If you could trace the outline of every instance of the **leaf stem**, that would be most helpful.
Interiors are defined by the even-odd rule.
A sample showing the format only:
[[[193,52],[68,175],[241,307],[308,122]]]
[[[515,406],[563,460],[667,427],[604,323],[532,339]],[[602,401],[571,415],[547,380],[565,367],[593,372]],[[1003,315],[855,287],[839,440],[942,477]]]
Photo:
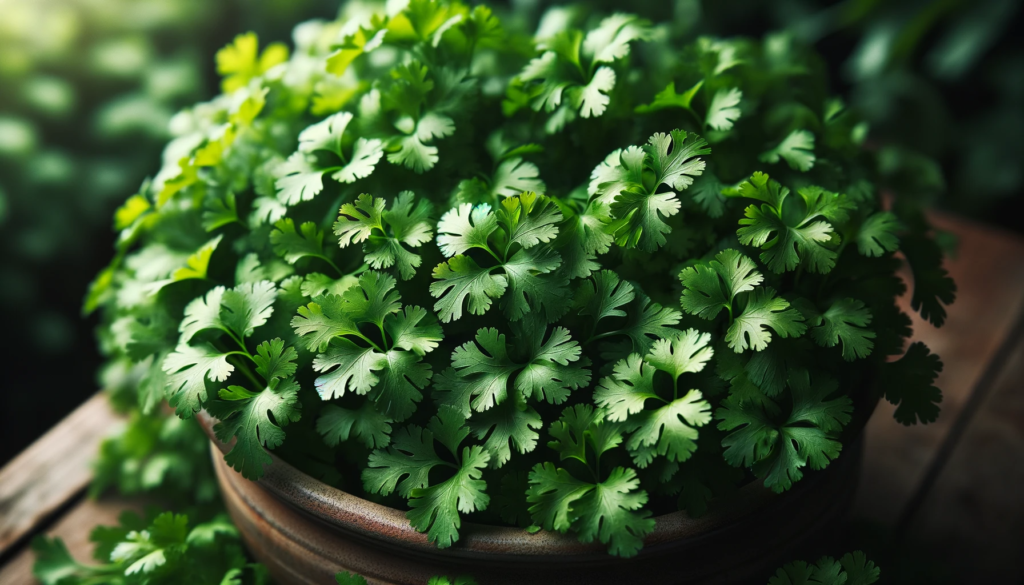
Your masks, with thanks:
[[[240,362],[239,360],[232,360],[227,360],[237,367],[240,372],[254,384],[255,388],[259,388],[260,390],[267,385],[260,382],[244,362]],[[237,352],[230,352],[230,354],[239,353]]]

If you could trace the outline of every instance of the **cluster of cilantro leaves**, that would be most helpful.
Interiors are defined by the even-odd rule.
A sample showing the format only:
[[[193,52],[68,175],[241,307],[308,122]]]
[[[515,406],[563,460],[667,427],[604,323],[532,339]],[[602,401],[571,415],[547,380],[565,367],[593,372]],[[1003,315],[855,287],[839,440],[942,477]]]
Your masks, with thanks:
[[[248,563],[237,529],[226,515],[216,516],[207,521],[190,527],[188,515],[150,510],[145,517],[129,511],[121,515],[118,526],[98,526],[90,533],[90,540],[94,545],[94,559],[102,564],[86,564],[74,559],[61,538],[41,536],[34,540],[32,546],[36,555],[33,574],[44,585],[85,585],[99,583],[111,583],[125,585],[196,583],[250,584],[259,585],[271,583],[269,575],[264,565]]]
[[[869,585],[878,582],[882,570],[861,551],[855,551],[844,555],[838,560],[829,556],[823,556],[817,562],[812,564],[801,560],[790,562],[779,568],[769,580],[768,585]]]
[[[259,52],[245,37],[224,50],[225,94],[179,114],[183,133],[168,145],[163,169],[117,212],[117,254],[89,291],[86,309],[103,309],[102,347],[111,357],[110,370],[136,382],[140,409],[154,413],[164,397],[186,422],[203,409],[218,419],[217,437],[234,444],[225,460],[247,478],[258,479],[275,454],[322,480],[389,505],[407,507],[410,523],[442,548],[458,542],[464,518],[569,533],[626,557],[638,554],[659,513],[680,509],[699,516],[718,497],[754,479],[779,492],[839,457],[880,395],[897,405],[896,419],[908,424],[935,420],[941,395],[933,383],[942,363],[920,342],[904,348],[911,322],[895,300],[907,290],[898,272],[903,254],[912,275],[912,307],[938,326],[955,291],[921,210],[906,202],[884,207],[873,155],[862,147],[864,128],[838,100],[829,97],[813,56],[786,36],[750,39],[679,38],[670,27],[627,15],[552,8],[529,34],[520,20],[451,0],[350,3],[341,19],[300,25],[293,53]]]

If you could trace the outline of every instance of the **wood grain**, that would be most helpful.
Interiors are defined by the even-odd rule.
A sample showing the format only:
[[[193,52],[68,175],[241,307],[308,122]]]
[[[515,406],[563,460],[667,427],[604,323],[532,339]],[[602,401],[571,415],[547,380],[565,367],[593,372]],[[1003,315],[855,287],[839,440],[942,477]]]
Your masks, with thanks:
[[[1018,340],[1010,365],[1003,372],[987,400],[972,421],[924,504],[909,534],[936,558],[957,559],[948,567],[960,583],[1024,583],[1024,499],[1021,494],[1024,486],[1024,351],[1024,340]]]
[[[957,257],[947,260],[946,266],[958,285],[957,301],[948,308],[948,319],[943,327],[935,328],[912,313],[906,296],[901,302],[914,319],[914,340],[923,341],[942,358],[945,366],[936,383],[943,393],[942,410],[938,420],[928,425],[903,426],[891,417],[895,407],[882,400],[868,426],[866,436],[865,467],[854,511],[854,517],[889,524],[893,523],[904,507],[982,372],[1005,337],[1019,312],[1024,309],[1024,238],[963,219],[934,214],[931,219],[938,228],[954,233],[961,240]]]
[[[128,502],[122,499],[111,497],[97,500],[84,500],[57,521],[51,529],[46,531],[47,535],[61,537],[74,557],[79,561],[92,564],[96,563],[92,558],[93,545],[89,540],[89,534],[96,525],[116,525],[119,516],[124,510],[142,511],[142,503]],[[37,581],[32,574],[32,568],[35,558],[31,548],[22,549],[10,562],[0,568],[0,585],[38,585]]]
[[[92,479],[91,464],[97,454],[101,441],[122,424],[120,418],[113,412],[105,395],[99,392],[20,454],[0,471],[0,552],[5,551],[34,529],[46,518],[82,491]]]

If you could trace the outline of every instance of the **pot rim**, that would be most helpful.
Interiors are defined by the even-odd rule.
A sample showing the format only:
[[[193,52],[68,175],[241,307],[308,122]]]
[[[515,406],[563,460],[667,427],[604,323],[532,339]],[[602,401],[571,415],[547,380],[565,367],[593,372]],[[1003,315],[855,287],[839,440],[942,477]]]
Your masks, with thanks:
[[[537,562],[565,562],[573,558],[583,559],[608,558],[606,545],[599,542],[581,543],[573,534],[542,530],[532,534],[520,528],[462,522],[458,541],[449,548],[440,549],[412,526],[403,511],[364,499],[322,482],[304,473],[268,451],[272,460],[259,480],[253,482],[293,508],[338,530],[403,552],[435,558],[439,555],[467,558],[493,557],[496,553],[530,557]],[[804,492],[812,489],[827,474],[811,473],[785,493],[777,495],[756,479],[713,503],[707,513],[699,518],[692,518],[683,510],[655,516],[656,527],[645,539],[639,557],[657,555],[671,544],[686,540],[696,544],[712,533],[735,524],[774,501],[801,497]],[[216,420],[204,410],[195,416],[219,453],[226,453],[232,445],[218,440],[213,431]],[[840,457],[834,464],[847,457]]]

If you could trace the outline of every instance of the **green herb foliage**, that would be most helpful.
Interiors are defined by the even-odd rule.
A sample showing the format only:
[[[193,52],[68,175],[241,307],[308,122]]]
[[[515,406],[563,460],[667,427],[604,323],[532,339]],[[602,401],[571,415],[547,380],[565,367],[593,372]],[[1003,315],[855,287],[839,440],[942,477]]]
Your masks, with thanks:
[[[225,515],[191,527],[187,516],[170,512],[149,513],[145,519],[132,512],[124,512],[121,517],[119,526],[96,526],[90,536],[98,565],[82,563],[73,558],[61,538],[39,537],[31,544],[37,557],[32,572],[43,585],[86,585],[99,583],[125,585],[195,583],[200,584],[266,585],[271,581],[264,566],[247,562],[237,530]]]
[[[942,363],[919,343],[900,358],[911,322],[894,301],[907,288],[897,275],[901,246],[913,272],[913,306],[938,325],[955,291],[918,209],[905,202],[883,210],[872,157],[837,101],[829,99],[814,56],[788,38],[679,40],[670,28],[627,15],[552,9],[532,36],[485,7],[444,0],[411,0],[381,6],[354,2],[338,22],[304,24],[291,56],[242,36],[222,53],[227,93],[185,112],[191,129],[168,145],[165,167],[119,210],[117,255],[90,290],[86,308],[103,307],[103,346],[115,364],[144,371],[139,400],[151,406],[163,395],[186,420],[204,408],[219,419],[217,437],[235,443],[225,460],[249,479],[261,477],[273,451],[317,477],[392,506],[407,507],[410,522],[441,548],[457,544],[464,518],[573,533],[583,542],[600,541],[613,555],[637,555],[658,514],[681,507],[698,516],[714,498],[751,479],[779,492],[836,459],[878,395],[898,404],[897,419],[906,423],[933,421],[941,395],[932,383]]]
[[[822,556],[814,565],[803,561],[793,561],[778,569],[768,582],[769,585],[869,585],[878,582],[881,571],[862,551],[857,551],[843,555],[838,561],[832,557]]]

